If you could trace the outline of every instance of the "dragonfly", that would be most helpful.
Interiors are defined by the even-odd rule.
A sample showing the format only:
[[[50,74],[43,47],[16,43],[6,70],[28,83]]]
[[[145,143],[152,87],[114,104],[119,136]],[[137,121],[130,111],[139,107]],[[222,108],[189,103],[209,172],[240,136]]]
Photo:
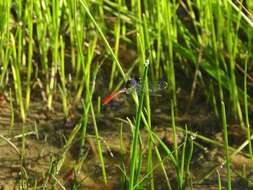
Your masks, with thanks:
[[[128,94],[132,93],[135,91],[139,94],[144,91],[145,92],[148,90],[151,95],[155,95],[157,92],[167,88],[168,83],[167,82],[162,80],[154,81],[150,81],[147,89],[146,87],[147,86],[143,84],[143,82],[141,79],[137,80],[132,78],[132,79],[127,80],[127,81],[124,88],[123,88],[118,91],[113,92],[112,94],[108,96],[103,100],[102,105],[106,105],[108,104],[115,98],[121,94],[125,93]],[[144,87],[143,89],[142,87],[144,85]]]

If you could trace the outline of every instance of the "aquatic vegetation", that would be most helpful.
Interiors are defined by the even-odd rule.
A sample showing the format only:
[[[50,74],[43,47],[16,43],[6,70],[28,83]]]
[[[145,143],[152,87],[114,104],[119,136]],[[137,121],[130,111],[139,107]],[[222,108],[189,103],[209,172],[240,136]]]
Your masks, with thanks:
[[[242,1],[218,0],[201,1],[197,0],[176,1],[158,0],[149,1],[133,0],[102,0],[98,1],[82,0],[26,0],[6,0],[0,2],[0,147],[1,154],[0,160],[3,164],[0,168],[0,188],[43,189],[171,189],[251,189],[253,164],[251,118],[253,110],[252,88],[253,54],[253,2],[249,0]],[[153,92],[154,86],[160,87],[158,94]],[[163,81],[156,84],[150,81]]]

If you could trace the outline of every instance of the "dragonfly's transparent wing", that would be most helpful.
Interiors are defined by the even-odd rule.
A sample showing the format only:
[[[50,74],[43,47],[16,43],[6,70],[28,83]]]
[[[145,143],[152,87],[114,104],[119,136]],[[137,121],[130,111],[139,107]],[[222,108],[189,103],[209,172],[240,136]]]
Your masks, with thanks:
[[[152,90],[154,92],[163,90],[167,88],[168,84],[166,81],[154,81],[156,82],[152,82],[149,84],[149,88],[151,92]]]
[[[135,91],[139,94],[142,92],[142,89],[144,92],[149,91],[150,94],[155,94],[155,93],[160,91],[166,88],[167,88],[168,84],[166,81],[159,80],[155,81],[149,81],[148,86],[148,87],[144,84],[142,80],[138,80],[132,79],[128,81],[126,85],[126,93],[129,94]],[[144,85],[143,89],[142,87],[142,85]]]
[[[145,87],[147,86],[143,84],[142,81],[139,82],[141,83],[138,83],[136,90],[137,88],[137,92],[140,92],[142,88],[140,87],[143,85],[144,85],[144,88],[143,89],[145,93],[147,90],[151,93],[153,93],[158,92],[167,88],[168,84],[166,81],[162,81],[158,80],[156,81],[149,81],[148,87]]]

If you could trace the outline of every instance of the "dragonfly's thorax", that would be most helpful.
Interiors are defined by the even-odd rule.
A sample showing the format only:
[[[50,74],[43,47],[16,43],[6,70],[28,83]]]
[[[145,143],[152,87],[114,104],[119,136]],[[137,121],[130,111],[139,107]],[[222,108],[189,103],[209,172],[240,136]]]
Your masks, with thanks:
[[[131,88],[135,88],[138,84],[136,80],[134,79],[129,79],[128,81],[127,79],[126,86],[127,89]]]
[[[127,81],[125,86],[126,90],[126,93],[129,94],[133,92],[135,89],[136,91],[137,86],[138,88],[138,83],[136,79],[130,79],[128,80]]]

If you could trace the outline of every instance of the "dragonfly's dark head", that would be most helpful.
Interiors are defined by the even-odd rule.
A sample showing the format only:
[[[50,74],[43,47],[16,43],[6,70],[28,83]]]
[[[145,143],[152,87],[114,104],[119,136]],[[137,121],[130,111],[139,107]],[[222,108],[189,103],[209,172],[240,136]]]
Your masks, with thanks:
[[[128,79],[125,86],[127,88],[125,89],[135,88],[137,85],[137,81],[136,80],[132,78],[133,79]]]

